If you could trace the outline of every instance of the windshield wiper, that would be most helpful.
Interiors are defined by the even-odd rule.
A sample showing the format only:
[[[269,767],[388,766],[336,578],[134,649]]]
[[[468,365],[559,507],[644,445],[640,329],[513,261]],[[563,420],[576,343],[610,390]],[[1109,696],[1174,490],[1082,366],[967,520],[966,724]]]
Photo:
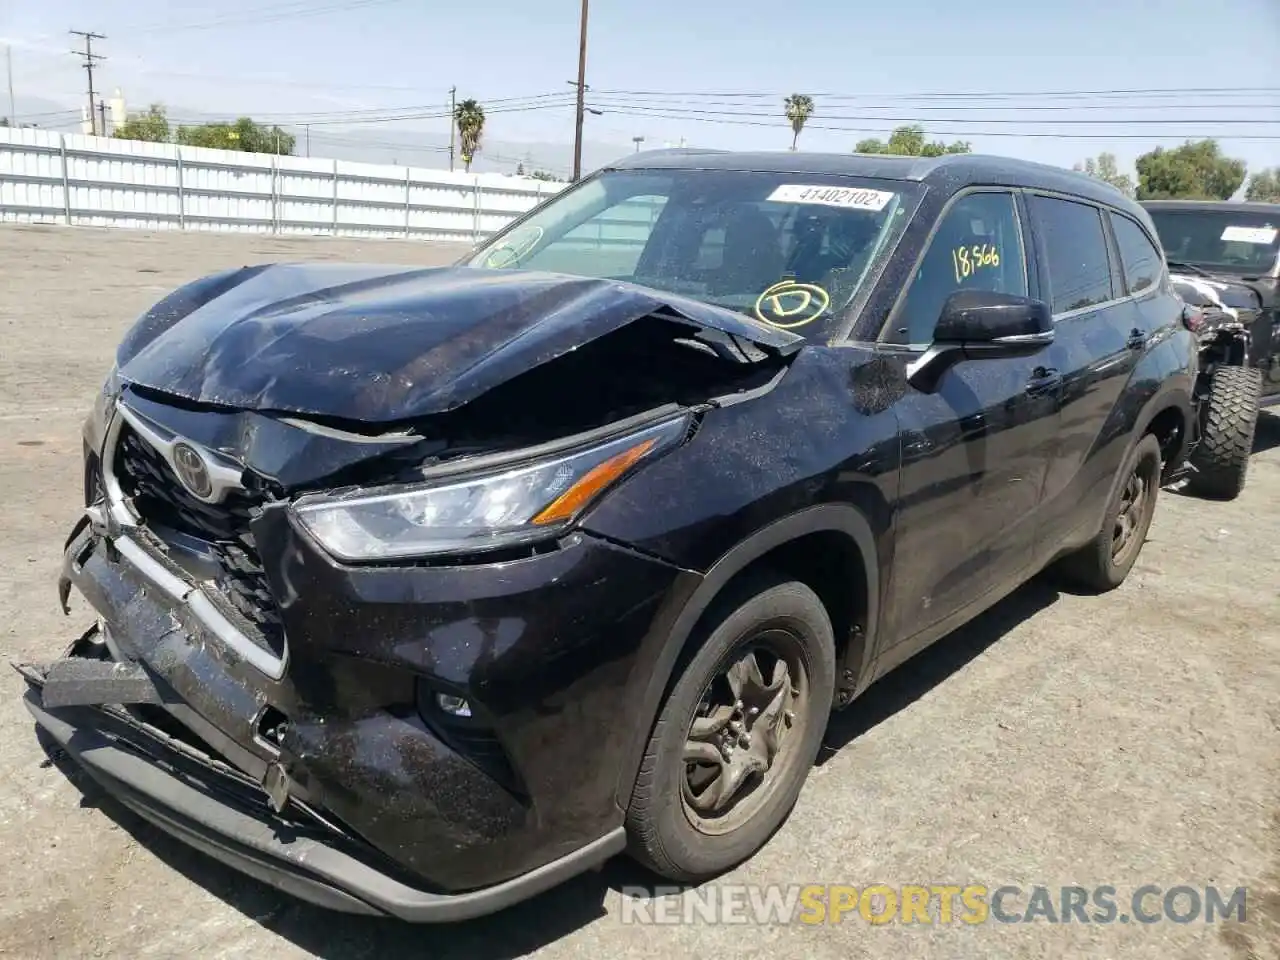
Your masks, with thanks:
[[[1200,267],[1193,264],[1174,260],[1167,260],[1167,263],[1170,268],[1178,270],[1184,270],[1208,278],[1213,278],[1214,274]]]

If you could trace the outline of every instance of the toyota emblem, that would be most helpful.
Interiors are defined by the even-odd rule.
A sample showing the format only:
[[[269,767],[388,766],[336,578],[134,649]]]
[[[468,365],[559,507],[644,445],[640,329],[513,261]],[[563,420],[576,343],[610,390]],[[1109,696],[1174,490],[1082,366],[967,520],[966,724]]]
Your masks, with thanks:
[[[186,489],[199,499],[206,500],[213,495],[213,484],[208,467],[203,456],[192,446],[180,442],[173,447],[172,452],[173,465],[180,481]]]

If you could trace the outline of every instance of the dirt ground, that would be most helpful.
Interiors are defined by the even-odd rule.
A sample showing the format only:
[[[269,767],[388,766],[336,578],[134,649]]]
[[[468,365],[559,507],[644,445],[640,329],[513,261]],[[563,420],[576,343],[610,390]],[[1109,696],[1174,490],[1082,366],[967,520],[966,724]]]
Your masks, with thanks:
[[[1276,958],[1280,947],[1280,417],[1262,417],[1248,489],[1238,501],[1220,505],[1164,491],[1146,549],[1126,586],[1100,599],[1062,594],[1040,578],[879,685],[829,730],[827,759],[815,770],[789,823],[757,857],[717,884],[853,884],[1114,885],[1120,902],[1139,885],[1248,888],[1245,923],[1007,923],[872,926],[855,914],[817,926],[639,925],[624,923],[621,888],[647,879],[624,859],[499,916],[457,927],[424,929],[323,913],[235,874],[172,841],[105,798],[61,755],[43,750],[20,700],[22,683],[7,670],[0,688],[0,953],[12,957],[237,957],[410,958],[732,956],[736,958],[977,957]],[[115,343],[138,313],[180,282],[223,267],[269,259],[338,258],[439,264],[457,252],[395,241],[277,240],[244,236],[6,227],[0,230],[0,626],[10,659],[49,658],[90,621],[83,604],[65,619],[57,608],[55,582],[62,540],[79,510],[80,422],[109,365]]]

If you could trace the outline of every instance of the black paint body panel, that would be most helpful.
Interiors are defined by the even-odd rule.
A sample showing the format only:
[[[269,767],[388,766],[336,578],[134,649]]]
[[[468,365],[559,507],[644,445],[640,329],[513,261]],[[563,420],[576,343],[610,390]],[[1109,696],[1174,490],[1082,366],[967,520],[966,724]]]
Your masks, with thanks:
[[[821,571],[826,599],[849,612],[841,632],[841,693],[849,697],[941,635],[1001,598],[1063,551],[1095,536],[1124,458],[1157,417],[1188,424],[1197,348],[1167,281],[1144,298],[1125,298],[1056,323],[1055,342],[1031,357],[958,362],[925,394],[907,382],[923,351],[878,341],[939,215],[956,192],[977,185],[1072,191],[1143,221],[1141,210],[1108,188],[1053,168],[976,158],[842,160],[860,173],[920,180],[929,188],[888,267],[840,339],[805,343],[725,311],[600,281],[488,271],[286,267],[245,268],[186,287],[143,318],[120,349],[120,372],[136,411],[237,461],[274,491],[251,528],[289,640],[287,672],[271,682],[142,584],[100,531],[80,530],[67,547],[66,575],[171,697],[165,708],[219,754],[256,779],[276,760],[287,770],[301,798],[332,816],[372,851],[436,889],[457,892],[503,883],[565,857],[621,827],[642,751],[678,655],[717,592],[739,572],[797,542],[807,547],[785,561]],[[636,471],[594,505],[569,533],[521,557],[456,557],[427,562],[344,565],[327,556],[295,522],[288,503],[298,492],[390,456],[429,456],[429,440],[376,434],[391,421],[430,418],[471,402],[527,369],[617,332],[656,311],[700,334],[738,337],[766,359],[726,361],[767,367],[769,381],[699,403],[692,437]],[[481,758],[469,733],[430,715],[436,692],[466,697],[491,741]],[[282,411],[369,424],[371,437],[355,438],[279,416]],[[756,164],[760,158],[691,152],[647,159],[656,164]],[[268,704],[291,721],[277,749],[261,741],[255,725]],[[100,454],[110,404],[99,404],[84,431],[89,458]],[[801,169],[837,161],[792,155],[768,161]],[[1036,244],[1027,244],[1033,295],[1042,287]],[[147,546],[164,563],[163,542]]]

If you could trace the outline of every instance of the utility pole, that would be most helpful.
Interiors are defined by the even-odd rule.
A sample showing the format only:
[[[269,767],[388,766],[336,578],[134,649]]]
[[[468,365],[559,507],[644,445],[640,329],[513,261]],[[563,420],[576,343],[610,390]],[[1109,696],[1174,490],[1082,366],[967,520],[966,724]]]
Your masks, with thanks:
[[[632,139],[635,144],[635,152],[639,153],[641,144],[645,141],[645,136],[633,136]]]
[[[88,102],[91,131],[95,136],[97,133],[97,125],[95,112],[93,74],[95,62],[106,58],[92,52],[92,39],[106,39],[106,36],[90,32],[72,30],[68,33],[84,38],[85,51],[71,51],[74,55],[84,57],[83,65],[87,71],[88,79]]]
[[[9,105],[10,107],[9,124],[15,128],[19,126],[18,120],[16,114],[16,108],[13,83],[12,58],[12,53],[11,46],[6,45],[6,56],[8,87]]]
[[[105,100],[100,98],[98,104],[98,112],[100,119],[100,132],[103,137],[108,135]]]
[[[310,124],[304,124],[306,143],[306,156],[310,158]]]
[[[575,135],[572,179],[575,183],[581,176],[582,139],[585,105],[584,101],[586,86],[586,60],[588,17],[588,0],[581,0],[581,12],[579,58],[576,97]]]
[[[450,111],[449,115],[450,135],[449,158],[450,156],[450,171],[453,172],[455,163],[455,144],[456,122],[455,116],[456,106],[456,85],[451,87],[450,96]]]

